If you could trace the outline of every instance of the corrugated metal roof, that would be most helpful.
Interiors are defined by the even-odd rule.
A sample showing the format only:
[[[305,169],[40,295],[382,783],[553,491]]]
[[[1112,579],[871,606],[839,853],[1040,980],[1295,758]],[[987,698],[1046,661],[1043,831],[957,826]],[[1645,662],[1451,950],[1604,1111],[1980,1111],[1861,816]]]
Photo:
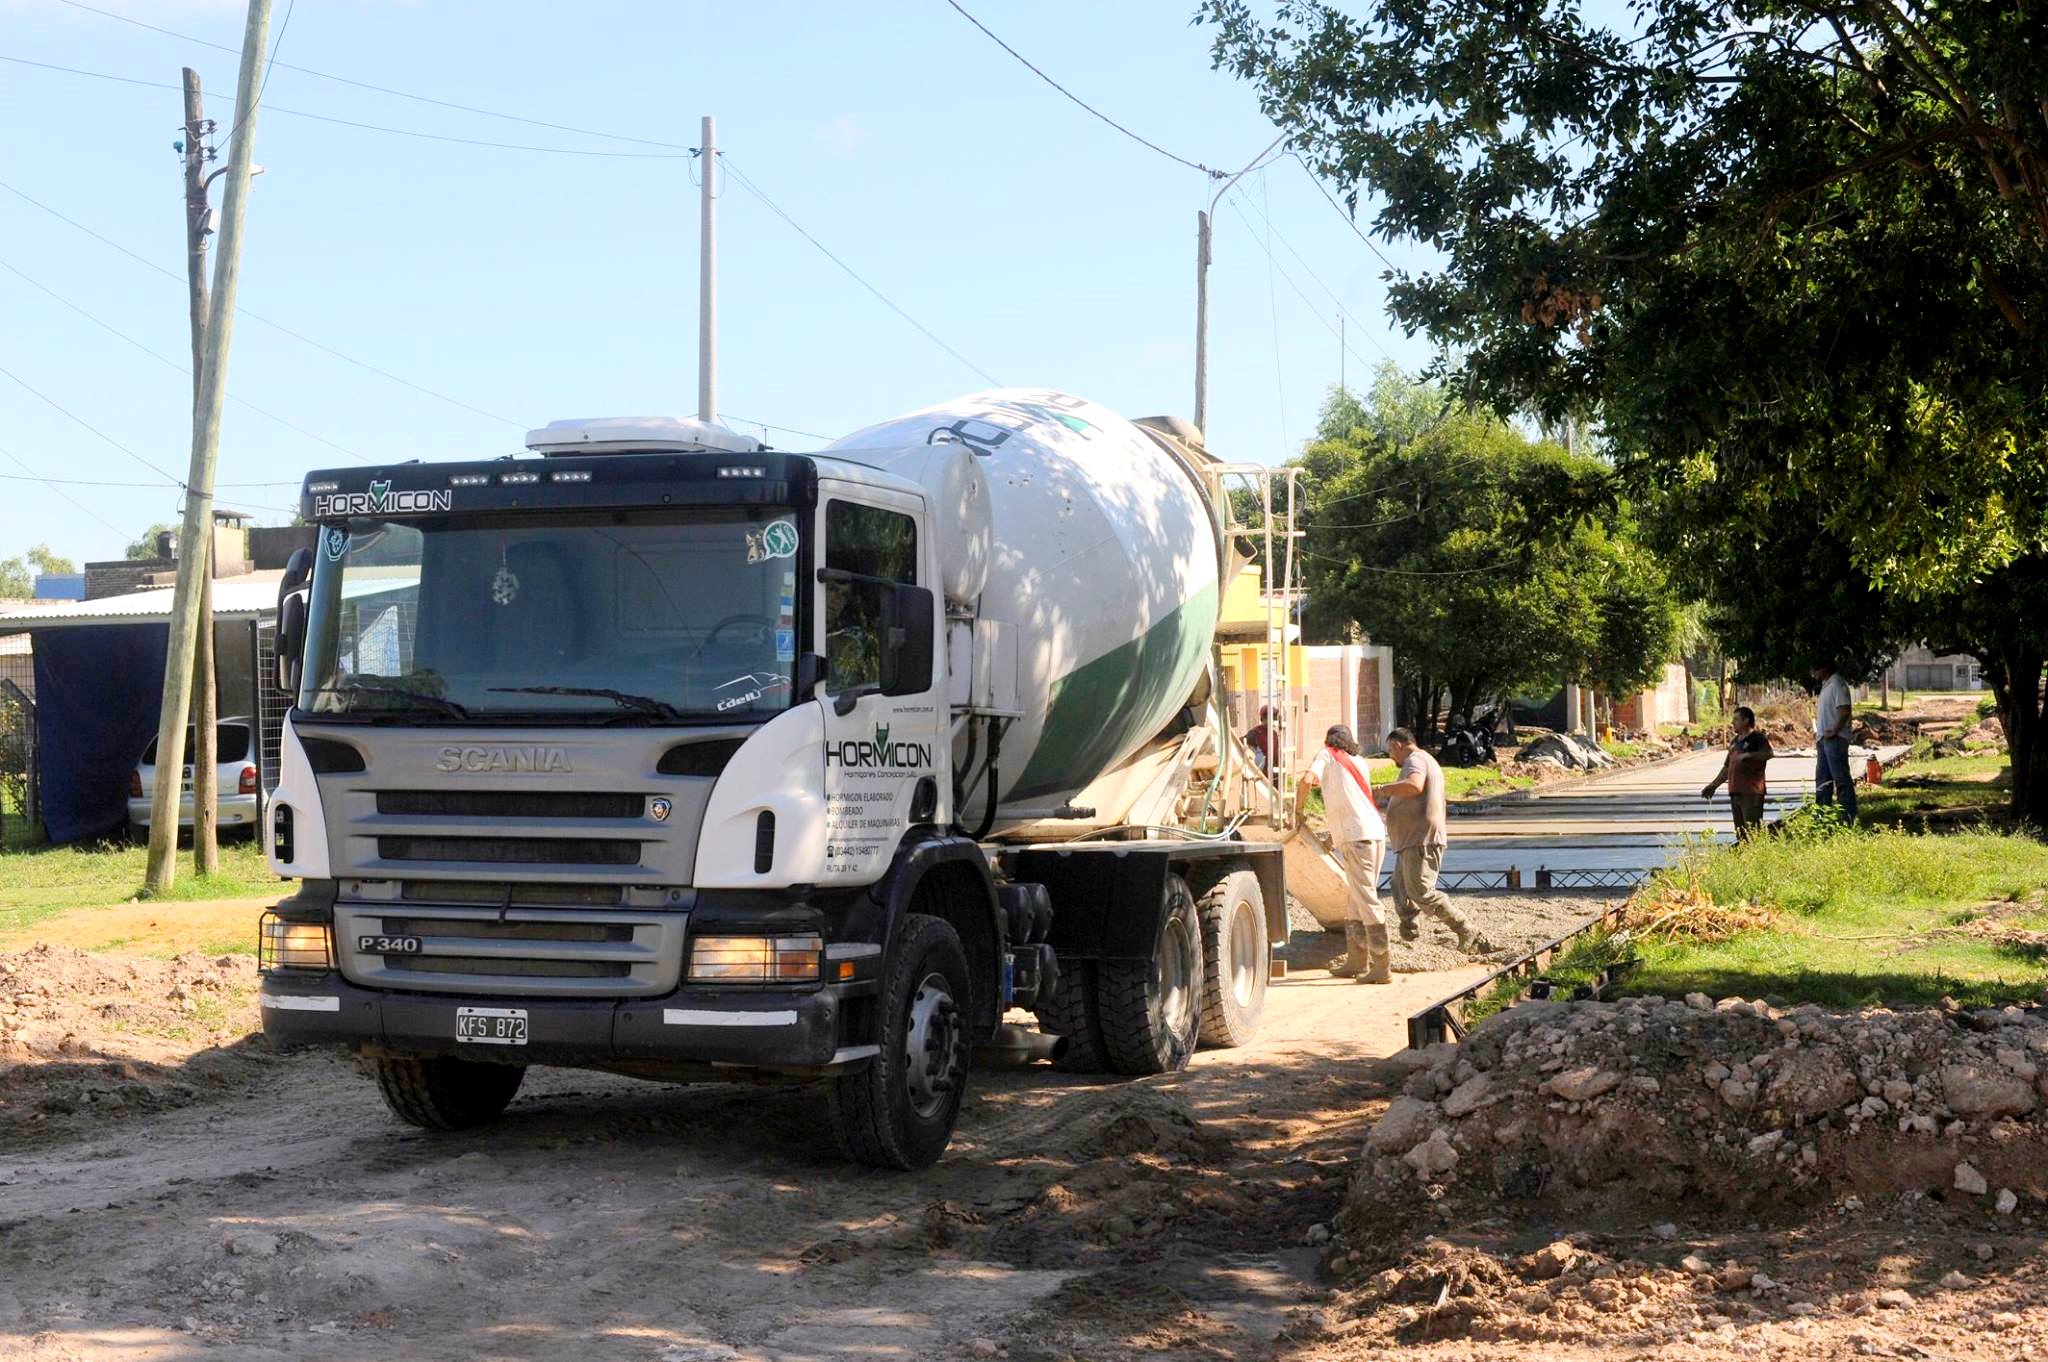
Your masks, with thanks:
[[[19,609],[0,608],[0,633],[96,625],[168,623],[174,591],[171,587],[154,589],[82,602],[45,602]],[[247,621],[274,614],[281,570],[266,570],[213,581],[213,609],[216,622]]]

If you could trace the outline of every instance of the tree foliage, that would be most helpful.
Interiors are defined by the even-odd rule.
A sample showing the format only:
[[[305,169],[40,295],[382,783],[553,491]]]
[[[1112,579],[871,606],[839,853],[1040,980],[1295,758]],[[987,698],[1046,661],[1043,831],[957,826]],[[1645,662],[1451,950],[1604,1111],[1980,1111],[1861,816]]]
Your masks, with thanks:
[[[160,522],[150,525],[136,540],[129,542],[124,551],[125,558],[132,561],[147,561],[159,558],[159,540],[164,533],[177,533],[182,527],[177,523]]]
[[[58,555],[46,545],[34,545],[18,558],[0,560],[0,599],[24,599],[33,596],[33,581],[37,574],[67,574],[76,571],[71,561]]]
[[[2037,746],[2048,612],[2033,608],[2048,556],[2048,118],[2041,112],[2048,9],[2011,0],[1636,0],[1622,28],[1596,21],[1585,0],[1382,0],[1360,19],[1313,0],[1210,0],[1218,61],[1251,80],[1297,150],[1356,204],[1378,195],[1373,231],[1436,248],[1442,267],[1392,278],[1391,309],[1453,354],[1461,393],[1498,410],[1598,414],[1618,466],[1684,585],[1715,602],[1714,627],[1748,672],[1797,673],[1824,659],[1862,675],[1898,644],[1919,638],[1977,653],[1999,685],[2014,737],[2015,807],[2048,826],[2048,743]]]
[[[1504,697],[1577,679],[1620,693],[1647,683],[1667,657],[1675,639],[1676,612],[1659,565],[1633,538],[1625,512],[1613,502],[1610,472],[1598,462],[1531,439],[1496,418],[1448,404],[1440,386],[1411,382],[1389,368],[1362,401],[1340,392],[1327,404],[1319,436],[1302,457],[1310,503],[1304,546],[1310,632],[1341,636],[1356,629],[1396,650],[1408,715],[1430,730],[1442,713],[1461,718]]]

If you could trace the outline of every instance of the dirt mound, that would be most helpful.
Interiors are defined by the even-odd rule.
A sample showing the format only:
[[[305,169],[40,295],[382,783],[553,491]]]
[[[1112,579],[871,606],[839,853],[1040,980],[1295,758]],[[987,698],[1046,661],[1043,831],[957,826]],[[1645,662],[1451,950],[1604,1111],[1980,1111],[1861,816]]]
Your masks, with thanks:
[[[1354,1245],[1384,1244],[1423,1226],[1513,1209],[1660,1219],[1674,1204],[1706,1212],[1781,1215],[1853,1195],[1868,1199],[1916,1192],[1968,1200],[1990,1211],[2039,1200],[2048,1188],[2048,1016],[2013,1008],[1980,1012],[1790,1009],[1735,999],[1716,1004],[1696,993],[1690,999],[1523,1005],[1480,1025],[1463,1048],[1441,1047],[1425,1056],[1373,1131],[1339,1223]]]
[[[183,1105],[245,1084],[269,1054],[257,1036],[254,961],[248,957],[184,955],[168,961],[129,956],[92,954],[65,947],[40,945],[24,952],[0,955],[0,1147],[56,1136],[116,1117]]]

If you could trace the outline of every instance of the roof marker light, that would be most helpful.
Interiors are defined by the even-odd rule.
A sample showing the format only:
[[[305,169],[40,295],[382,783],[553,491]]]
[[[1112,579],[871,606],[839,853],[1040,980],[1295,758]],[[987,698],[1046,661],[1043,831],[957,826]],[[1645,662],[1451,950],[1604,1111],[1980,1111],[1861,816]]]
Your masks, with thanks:
[[[766,470],[760,466],[721,466],[718,470],[717,476],[721,478],[762,478],[766,476]]]
[[[524,485],[536,483],[540,480],[538,473],[524,472],[515,473],[509,472],[500,476],[500,482],[504,485]]]
[[[334,480],[307,483],[307,492],[318,494],[336,492],[339,488],[340,484]]]
[[[457,474],[450,477],[449,481],[451,486],[467,487],[487,485],[490,479],[488,474]]]
[[[587,470],[560,471],[550,474],[550,480],[555,483],[588,483],[591,479],[591,473]]]

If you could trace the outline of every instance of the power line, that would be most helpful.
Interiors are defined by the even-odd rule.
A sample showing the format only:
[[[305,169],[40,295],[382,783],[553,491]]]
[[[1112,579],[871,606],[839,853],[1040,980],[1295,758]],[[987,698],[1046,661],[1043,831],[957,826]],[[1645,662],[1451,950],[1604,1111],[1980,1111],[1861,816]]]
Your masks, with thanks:
[[[1322,327],[1340,340],[1345,349],[1362,364],[1367,363],[1349,344],[1348,340],[1329,321],[1284,268],[1277,265],[1277,261],[1268,247],[1259,241],[1256,226],[1238,205],[1236,196],[1232,196],[1228,201],[1251,237],[1265,252],[1270,264],[1289,285]]]
[[[1306,557],[1337,564],[1351,569],[1405,577],[1430,578],[1478,575],[1497,572],[1519,565],[1513,559],[1494,564],[1469,568],[1438,570],[1412,570],[1379,566],[1302,549],[1301,553]]]
[[[1282,448],[1291,452],[1291,443],[1287,435],[1285,412],[1286,401],[1283,364],[1277,314],[1277,290],[1274,286],[1274,273],[1278,265],[1267,243],[1265,250],[1269,265],[1268,282],[1269,304],[1278,405],[1277,412],[1282,438]],[[1263,195],[1265,188],[1265,178],[1261,173],[1260,180]],[[1268,233],[1272,231],[1268,217]]]
[[[1269,209],[1263,201],[1265,190],[1263,173],[1261,177],[1262,201],[1257,206],[1269,233],[1290,252],[1308,275],[1329,297],[1343,315],[1363,331],[1368,341],[1390,362],[1398,363],[1372,333],[1371,329],[1363,325],[1348,309],[1343,300],[1315,271],[1305,258],[1271,222]],[[1365,364],[1364,358],[1349,346],[1348,340],[1340,334],[1339,338],[1346,351]],[[1250,202],[1247,194],[1245,201]]]
[[[70,310],[182,375],[190,376],[189,368],[120,330],[24,272],[4,259],[0,259],[0,268],[8,271]],[[354,459],[367,462],[361,455],[230,392],[227,397],[239,405],[285,428]],[[263,485],[296,485],[279,483]]]
[[[248,309],[237,305],[236,314],[260,323],[345,362],[442,402],[522,430],[527,428],[524,423],[435,391],[328,346]],[[142,265],[183,285],[186,277],[153,261],[53,208],[5,181],[0,181],[0,188]]]
[[[13,475],[0,475],[10,480],[31,480],[42,483],[72,505],[117,534],[124,535],[128,533],[64,490],[56,480],[45,478],[35,472],[31,467],[5,447],[0,445],[0,456],[4,456],[27,473],[27,479],[20,479]]]
[[[1328,191],[1320,179],[1296,153],[1288,154],[1316,187],[1326,201],[1367,248],[1391,270],[1399,269],[1357,225],[1351,214],[1347,212]]]
[[[60,478],[48,478],[33,474],[26,478],[15,475],[0,474],[0,479],[20,481],[36,481],[51,485],[115,488],[158,488],[167,485],[159,481],[134,481]],[[300,487],[303,483],[295,481],[242,482],[220,482],[215,486],[238,488],[263,487]]]
[[[690,150],[671,152],[612,151],[510,143],[393,127],[283,107],[265,105],[266,112],[390,135],[469,146],[557,155],[618,159],[686,159],[692,154]],[[181,90],[180,85],[123,76],[0,54],[0,61],[77,76],[161,90]]]
[[[295,64],[277,61],[274,48],[271,65],[360,89],[457,111],[568,133],[656,147],[684,153],[694,152],[694,148],[681,144],[551,122],[496,110],[463,104],[369,83]],[[71,7],[180,40],[227,53],[238,54],[239,48],[206,40],[74,0],[60,0]]]
[[[1173,153],[1133,131],[1077,96],[1016,50],[960,5],[957,0],[946,0],[947,4],[1009,55],[1074,104],[1128,138],[1183,166],[1200,171],[1214,179],[1224,178],[1227,173]]]
[[[99,429],[6,368],[0,366],[0,376],[4,376],[96,437],[137,463],[161,475],[175,486],[190,492],[188,484]]]
[[[743,187],[813,246],[882,303],[940,348],[988,382],[998,387],[1002,386],[999,380],[974,363],[918,321],[869,282],[801,225],[761,190],[731,159],[727,153],[719,152],[719,161]]]

